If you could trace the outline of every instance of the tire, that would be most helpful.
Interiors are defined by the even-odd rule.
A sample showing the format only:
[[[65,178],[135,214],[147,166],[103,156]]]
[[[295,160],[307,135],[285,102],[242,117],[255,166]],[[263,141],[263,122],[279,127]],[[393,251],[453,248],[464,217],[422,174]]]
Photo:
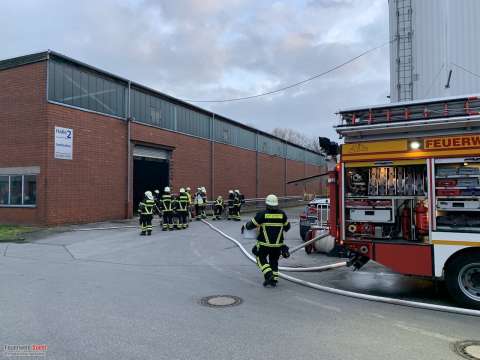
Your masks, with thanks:
[[[472,252],[454,258],[447,268],[445,278],[448,291],[453,300],[463,306],[480,309],[480,252]]]
[[[300,234],[301,238],[304,242],[306,241],[306,237],[308,232],[310,228],[310,226],[302,226],[301,224],[300,229]]]
[[[311,254],[313,251],[313,244],[308,244],[310,245],[305,246],[305,251],[307,254]]]

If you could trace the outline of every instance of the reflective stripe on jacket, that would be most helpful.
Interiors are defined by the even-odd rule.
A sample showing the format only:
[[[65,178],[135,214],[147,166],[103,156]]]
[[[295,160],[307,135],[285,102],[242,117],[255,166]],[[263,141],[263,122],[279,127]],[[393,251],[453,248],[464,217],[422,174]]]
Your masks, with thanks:
[[[153,200],[148,200],[148,199],[139,203],[139,205],[138,212],[142,215],[152,215],[153,213],[153,209],[155,205],[155,201]]]
[[[246,228],[250,230],[256,228],[254,227],[260,228],[257,238],[257,244],[269,247],[282,247],[284,240],[284,231],[288,231],[290,227],[287,216],[282,210],[276,209],[268,209],[257,213],[253,219],[246,224]]]

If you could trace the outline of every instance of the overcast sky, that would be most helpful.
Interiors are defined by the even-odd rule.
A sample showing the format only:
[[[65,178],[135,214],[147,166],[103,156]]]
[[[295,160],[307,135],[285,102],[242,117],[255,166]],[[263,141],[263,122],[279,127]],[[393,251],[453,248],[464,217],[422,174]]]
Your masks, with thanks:
[[[287,1],[245,0],[89,0],[76,1],[56,0],[2,0],[0,4],[1,44],[0,59],[51,49],[182,99],[220,99],[250,95],[270,90],[302,80],[347,60],[370,48],[388,41],[388,0],[291,0]],[[312,136],[326,135],[337,139],[332,127],[338,120],[334,114],[341,107],[385,103],[389,92],[389,74],[388,45],[329,75],[283,93],[251,100],[217,104],[197,104],[235,120],[269,131],[276,127],[293,128]]]

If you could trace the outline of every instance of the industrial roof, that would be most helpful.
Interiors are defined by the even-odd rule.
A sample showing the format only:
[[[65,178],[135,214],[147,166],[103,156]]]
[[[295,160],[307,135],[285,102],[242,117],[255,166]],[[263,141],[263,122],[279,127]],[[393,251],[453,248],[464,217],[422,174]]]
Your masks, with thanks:
[[[199,107],[190,103],[146,86],[98,68],[67,56],[52,50],[48,50],[40,52],[3,60],[0,60],[0,71],[33,63],[48,60],[51,56],[59,58],[81,66],[125,83],[129,83],[135,87],[139,88],[158,95],[167,99],[172,102],[206,114],[215,116],[230,123],[265,136],[275,139],[287,144],[307,151],[319,155],[323,156],[322,154],[297,144],[291,142],[266,132],[231,119],[227,117]]]

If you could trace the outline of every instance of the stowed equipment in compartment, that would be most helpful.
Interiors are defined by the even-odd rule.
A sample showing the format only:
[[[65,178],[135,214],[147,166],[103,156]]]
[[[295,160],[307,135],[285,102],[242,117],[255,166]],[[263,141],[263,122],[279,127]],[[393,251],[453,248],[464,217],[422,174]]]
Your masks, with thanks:
[[[362,165],[357,167],[347,166],[345,176],[346,189],[345,208],[345,237],[355,239],[419,241],[426,240],[429,230],[428,210],[425,200],[427,193],[427,177],[426,164],[417,164],[410,165],[388,166]]]
[[[452,159],[436,160],[435,165],[436,207],[436,230],[443,231],[468,232],[480,232],[480,158],[460,158],[458,159]]]

